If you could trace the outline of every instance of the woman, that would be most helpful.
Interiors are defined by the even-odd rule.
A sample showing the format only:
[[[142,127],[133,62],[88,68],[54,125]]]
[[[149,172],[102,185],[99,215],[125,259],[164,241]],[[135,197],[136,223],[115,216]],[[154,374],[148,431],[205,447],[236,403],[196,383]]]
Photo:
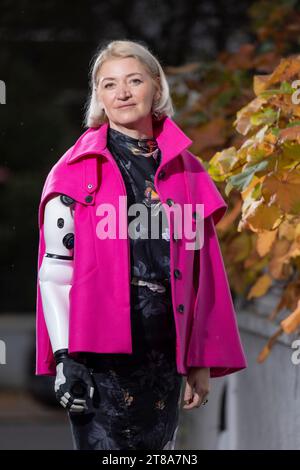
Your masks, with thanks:
[[[214,227],[226,210],[226,204],[196,158],[185,149],[192,141],[170,120],[173,110],[166,77],[156,58],[142,45],[129,41],[113,41],[100,51],[94,61],[91,73],[92,92],[86,114],[87,130],[50,171],[44,187],[39,212],[40,239],[38,269],[37,322],[37,374],[56,374],[55,390],[58,401],[68,410],[75,449],[174,449],[178,423],[183,376],[187,376],[184,393],[184,409],[191,409],[206,403],[210,388],[209,377],[224,375],[246,368],[246,361],[240,341],[228,285]],[[204,203],[204,233],[207,239],[201,250],[187,248],[187,237],[178,238],[169,217],[166,224],[166,208],[177,206],[164,188],[168,189],[181,207],[195,201]],[[111,228],[112,213],[107,220],[103,216],[112,209],[118,213],[114,220],[118,235]],[[197,213],[193,211],[193,222],[198,230]],[[141,219],[134,218],[136,206],[142,215]],[[153,226],[159,227],[158,236],[153,236]],[[215,296],[218,287],[221,300]],[[159,222],[160,214],[163,220],[162,229]]]

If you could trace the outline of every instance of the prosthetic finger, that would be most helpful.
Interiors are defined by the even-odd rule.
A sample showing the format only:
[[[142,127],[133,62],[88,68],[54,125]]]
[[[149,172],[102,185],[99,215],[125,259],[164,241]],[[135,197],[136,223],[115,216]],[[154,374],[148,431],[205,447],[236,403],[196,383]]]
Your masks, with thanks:
[[[70,411],[77,412],[82,412],[86,410],[87,408],[86,406],[72,405],[71,404]]]
[[[77,405],[78,403],[78,405],[82,404],[86,404],[86,400],[82,399],[75,399],[74,398],[73,403]]]
[[[86,400],[80,399],[74,399],[68,391],[61,396],[60,400],[60,404],[65,408],[67,408],[73,411],[83,411],[87,408],[86,404]]]

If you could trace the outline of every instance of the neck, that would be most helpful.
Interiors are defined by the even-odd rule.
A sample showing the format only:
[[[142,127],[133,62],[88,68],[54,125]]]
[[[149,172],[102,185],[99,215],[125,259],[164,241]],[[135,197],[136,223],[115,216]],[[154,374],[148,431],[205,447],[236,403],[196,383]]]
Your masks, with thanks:
[[[139,122],[127,123],[125,125],[111,121],[109,121],[109,126],[113,129],[117,130],[123,133],[128,135],[133,138],[138,139],[145,139],[149,138],[149,139],[153,138],[153,132],[152,117],[151,115],[138,121]]]

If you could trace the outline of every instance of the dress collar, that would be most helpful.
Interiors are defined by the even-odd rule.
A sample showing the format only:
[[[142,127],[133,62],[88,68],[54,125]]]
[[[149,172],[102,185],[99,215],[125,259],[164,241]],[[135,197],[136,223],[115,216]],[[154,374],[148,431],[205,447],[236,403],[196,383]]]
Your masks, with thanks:
[[[161,164],[164,165],[173,158],[181,154],[181,152],[190,146],[193,142],[179,127],[170,117],[165,116],[162,120],[153,122],[153,134],[156,141],[161,152]],[[108,122],[107,122],[96,128],[90,128],[80,136],[74,145],[67,159],[67,163],[69,164],[74,162],[81,157],[91,154],[103,154],[109,156],[107,146],[107,134],[109,126]]]
[[[157,143],[156,139],[154,137],[150,138],[141,138],[143,139],[134,138],[125,133],[110,127],[108,127],[107,136],[107,146],[113,150],[118,150],[119,149],[124,150],[124,152],[129,155],[127,156],[148,158],[152,157],[157,160],[160,150]]]

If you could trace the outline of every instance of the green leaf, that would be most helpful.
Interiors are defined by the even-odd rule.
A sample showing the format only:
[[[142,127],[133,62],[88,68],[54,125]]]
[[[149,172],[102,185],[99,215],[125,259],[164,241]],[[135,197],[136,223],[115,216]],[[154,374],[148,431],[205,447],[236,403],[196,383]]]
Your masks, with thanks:
[[[292,122],[291,122],[286,125],[286,127],[291,127],[300,125],[300,120],[296,120]]]
[[[233,176],[229,178],[229,181],[232,185],[234,187],[240,191],[244,191],[250,183],[255,173],[261,171],[267,167],[269,162],[265,160],[258,163],[259,164],[252,165],[248,167],[241,173],[237,175],[233,175]]]
[[[250,119],[251,124],[257,126],[263,124],[272,124],[277,118],[277,111],[276,111],[271,108],[267,108],[264,110],[259,112],[253,113]]]
[[[262,185],[260,181],[259,183],[257,183],[252,191],[251,196],[253,199],[257,200],[261,198],[261,189]]]
[[[300,144],[295,143],[286,141],[288,142],[285,142],[282,149],[283,151],[282,153],[284,157],[295,160],[299,160],[300,158]]]
[[[275,127],[273,128],[271,128],[271,133],[277,137],[279,135],[280,129],[281,128]]]
[[[225,195],[228,197],[233,188],[233,186],[230,181],[228,181],[225,187]]]
[[[281,84],[280,89],[281,92],[285,94],[293,94],[295,90],[291,85],[289,82],[285,81],[284,80]]]

